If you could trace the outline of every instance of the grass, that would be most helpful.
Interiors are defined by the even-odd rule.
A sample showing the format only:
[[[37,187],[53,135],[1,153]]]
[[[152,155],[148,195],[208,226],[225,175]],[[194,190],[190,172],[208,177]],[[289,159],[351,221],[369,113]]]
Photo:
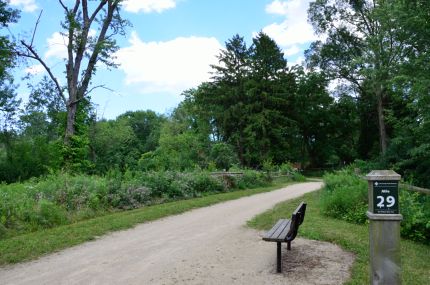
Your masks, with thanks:
[[[335,219],[326,217],[321,215],[319,209],[319,203],[321,191],[311,193],[307,194],[302,197],[279,204],[272,209],[262,214],[257,216],[247,223],[249,226],[261,230],[269,230],[280,217],[289,217],[299,203],[304,200],[308,205],[305,220],[299,231],[299,236],[317,240],[327,241],[341,246],[342,248],[355,254],[356,258],[351,271],[351,278],[345,284],[369,284],[369,255],[368,232],[368,225],[358,225]],[[403,284],[430,284],[430,246],[406,240],[401,240],[402,270],[402,274]]]
[[[92,219],[50,229],[38,231],[21,235],[6,239],[0,241],[0,265],[20,262],[37,258],[43,255],[64,249],[88,241],[94,240],[100,236],[110,232],[131,228],[137,224],[155,220],[166,216],[179,214],[192,209],[208,206],[221,202],[270,191],[274,190],[291,183],[284,179],[277,179],[272,186],[211,195],[199,198],[178,201],[157,205],[145,207],[139,209],[110,214]]]

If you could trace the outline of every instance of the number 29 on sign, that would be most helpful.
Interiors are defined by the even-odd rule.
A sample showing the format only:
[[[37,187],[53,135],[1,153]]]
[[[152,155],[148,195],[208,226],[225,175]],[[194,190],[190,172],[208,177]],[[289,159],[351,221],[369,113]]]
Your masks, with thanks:
[[[379,208],[386,208],[384,207],[390,208],[394,206],[395,202],[395,197],[393,196],[387,196],[386,198],[383,196],[378,196],[376,197],[378,201],[377,206]]]

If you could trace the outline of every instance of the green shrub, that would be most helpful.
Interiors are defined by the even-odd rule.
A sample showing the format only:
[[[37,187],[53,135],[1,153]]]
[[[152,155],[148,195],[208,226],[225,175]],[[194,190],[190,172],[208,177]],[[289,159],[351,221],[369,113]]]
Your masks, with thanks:
[[[306,177],[300,173],[298,172],[293,172],[291,178],[293,181],[298,182],[302,182],[306,181]]]
[[[146,203],[148,203],[151,199],[151,192],[149,188],[143,186],[139,187],[134,187],[128,186],[130,187],[124,187],[122,191],[120,191],[117,197],[115,204],[115,208],[124,209],[134,209],[139,207]]]
[[[353,223],[364,223],[367,219],[366,215],[367,205],[367,182],[352,174],[347,171],[340,171],[333,174],[325,174],[324,179],[326,186],[321,196],[321,208],[323,213],[329,216],[346,220]]]
[[[7,230],[5,226],[1,223],[0,224],[0,239],[4,238],[6,236],[7,232]]]
[[[405,190],[400,190],[400,211],[403,216],[403,219],[401,223],[401,235],[405,237],[413,240],[422,242],[430,244],[430,196],[414,192],[410,192]]]
[[[202,193],[216,193],[221,192],[225,189],[221,181],[212,176],[209,173],[203,172],[200,173],[197,173],[191,176],[191,186],[194,192],[197,196]]]
[[[215,143],[212,147],[210,153],[210,157],[216,169],[228,171],[232,165],[233,165],[239,162],[237,155],[232,146],[226,143]]]
[[[293,173],[297,173],[297,171],[295,171],[293,165],[291,163],[285,162],[286,163],[282,163],[279,167],[279,171],[281,175],[292,175]]]
[[[127,171],[123,173],[117,170],[111,170],[105,177],[82,175],[72,175],[65,173],[52,174],[43,178],[33,179],[25,183],[5,184],[0,184],[0,238],[7,236],[8,232],[20,233],[52,227],[93,217],[117,209],[134,209],[148,204],[159,203],[166,201],[199,197],[206,193],[216,193],[241,188],[251,188],[269,184],[263,174],[256,171],[245,171],[243,177],[225,176],[215,177],[207,172],[198,171],[185,173],[169,171],[159,172],[135,172]]]
[[[363,179],[355,175],[349,167],[349,170],[344,170],[331,174],[324,175],[324,179],[326,186],[321,196],[321,209],[324,214],[333,217],[341,219],[354,223],[365,223],[367,220],[366,214],[368,207],[368,189],[367,182]],[[401,235],[406,238],[426,243],[430,243],[430,196],[419,193],[415,193],[400,189],[400,211],[403,216],[403,220],[401,223]]]
[[[24,214],[25,218],[23,219],[31,225],[31,229],[46,228],[50,228],[56,226],[65,224],[68,222],[66,210],[56,205],[52,202],[45,200],[41,200],[34,209],[30,209]]]
[[[266,179],[268,178],[263,174],[259,172],[251,170],[245,170],[244,172],[243,170],[243,175],[238,178],[238,182],[237,183],[240,189],[249,188],[260,187],[268,184],[270,182]]]

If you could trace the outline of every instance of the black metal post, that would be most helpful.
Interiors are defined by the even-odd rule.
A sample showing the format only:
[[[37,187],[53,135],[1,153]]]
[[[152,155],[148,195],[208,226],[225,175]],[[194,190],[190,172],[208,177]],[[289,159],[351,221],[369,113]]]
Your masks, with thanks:
[[[287,243],[287,250],[291,250],[291,241],[290,241],[288,242]]]
[[[277,272],[280,273],[282,272],[281,255],[281,242],[277,242]]]

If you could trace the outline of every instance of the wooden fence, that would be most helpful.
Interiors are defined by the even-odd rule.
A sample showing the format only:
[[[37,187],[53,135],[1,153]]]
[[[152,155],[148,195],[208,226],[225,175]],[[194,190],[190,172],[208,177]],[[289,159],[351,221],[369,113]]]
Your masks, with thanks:
[[[409,191],[417,192],[422,193],[428,195],[430,195],[430,189],[424,188],[419,187],[403,183],[400,183],[400,186]]]

